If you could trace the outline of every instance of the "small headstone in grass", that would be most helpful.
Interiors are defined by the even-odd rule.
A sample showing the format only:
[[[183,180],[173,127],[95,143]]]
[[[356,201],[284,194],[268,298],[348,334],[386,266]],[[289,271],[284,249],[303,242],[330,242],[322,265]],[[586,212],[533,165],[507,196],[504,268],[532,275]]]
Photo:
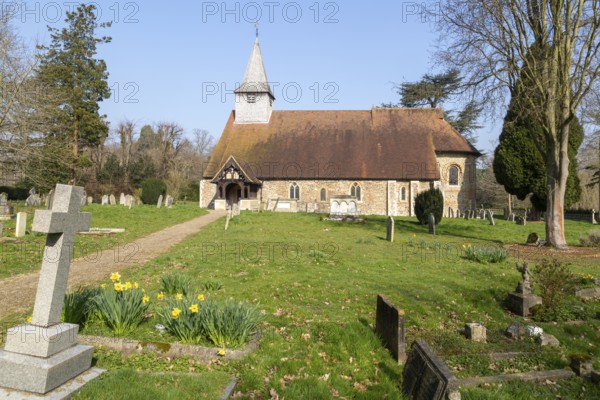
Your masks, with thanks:
[[[163,199],[163,195],[161,194],[158,199],[157,204],[157,208],[161,208],[162,207]]]
[[[518,322],[514,321],[512,321],[509,326],[505,329],[505,335],[513,339],[518,339],[524,336],[525,334],[525,326],[522,324]]]
[[[466,338],[476,342],[486,342],[487,338],[486,337],[486,327],[479,323],[466,323],[465,326],[465,334]]]
[[[534,232],[529,234],[526,243],[529,244],[536,244],[536,246],[539,242],[539,235],[536,233]]]
[[[118,204],[116,202],[116,198],[112,193],[109,197],[110,205],[114,205]]]
[[[436,233],[436,221],[435,217],[431,212],[428,217],[428,223],[429,233],[433,235],[437,234]]]
[[[597,222],[595,218],[595,213],[596,213],[595,209],[592,209],[591,222],[593,224],[597,224]]]
[[[393,217],[389,216],[387,219],[387,229],[386,240],[390,242],[393,242],[394,240],[394,229],[395,223]]]
[[[448,211],[448,218],[454,218],[454,212],[451,206],[450,208],[449,206]]]
[[[87,203],[89,204],[93,204],[93,198],[92,196],[88,196],[87,199]]]
[[[490,225],[495,226],[494,214],[492,210],[490,210],[488,214],[489,221]]]
[[[51,209],[53,205],[54,194],[54,190],[50,190],[46,199],[46,201],[45,206],[49,209]]]
[[[102,196],[101,205],[108,205],[109,203],[109,199],[108,195],[104,195]]]
[[[119,204],[123,206],[127,205],[126,204],[126,197],[124,193],[122,192],[120,195]]]
[[[482,208],[480,215],[482,220],[485,220],[487,217],[487,211],[483,209]]]
[[[80,206],[82,207],[87,205],[87,195],[84,191],[83,193],[80,200]]]
[[[403,370],[402,391],[408,398],[433,400],[460,399],[460,393],[458,390],[457,380],[446,366],[429,347],[424,341],[417,339],[412,346]]]
[[[600,288],[598,287],[594,287],[592,288],[588,288],[580,289],[575,292],[576,296],[583,300],[584,301],[592,301],[597,299],[600,298]]]
[[[376,332],[386,347],[391,351],[398,363],[403,363],[406,359],[404,321],[404,311],[398,309],[385,298],[381,295],[377,295],[376,318]]]
[[[548,333],[545,332],[540,335],[536,337],[536,341],[540,346],[559,347],[560,343],[556,337]]]
[[[27,213],[25,212],[19,212],[17,214],[15,234],[15,237],[20,238],[25,236],[26,232],[27,217]]]
[[[174,200],[172,196],[168,195],[167,194],[165,206],[168,208],[171,208],[173,204],[173,200]]]
[[[79,326],[75,324],[60,323],[61,313],[63,307],[73,243],[77,232],[89,229],[90,215],[79,211],[83,188],[64,185],[57,185],[55,190],[56,196],[51,210],[36,210],[32,230],[47,234],[46,243],[42,263],[31,323],[12,328],[7,332],[5,348],[0,351],[0,387],[39,394],[45,394],[58,388],[56,392],[48,394],[47,398],[66,398],[70,395],[68,387],[60,387],[91,367],[93,347],[78,345],[76,338]],[[30,398],[21,393],[15,393],[17,398]],[[96,370],[92,375],[96,376],[100,373]]]

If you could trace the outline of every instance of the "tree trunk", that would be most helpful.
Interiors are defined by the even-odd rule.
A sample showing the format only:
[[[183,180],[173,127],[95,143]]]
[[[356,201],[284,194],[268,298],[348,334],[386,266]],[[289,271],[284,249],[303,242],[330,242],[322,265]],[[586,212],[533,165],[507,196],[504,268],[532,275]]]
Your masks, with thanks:
[[[79,125],[78,116],[76,115],[74,116],[73,137],[73,159],[71,169],[71,176],[72,184],[75,185],[76,183],[76,167],[78,156],[78,141]]]
[[[547,184],[548,193],[547,195],[546,228],[546,235],[547,245],[552,246],[558,249],[566,249],[567,245],[564,232],[564,201],[567,184],[569,159],[568,158],[568,148],[569,122],[567,121],[557,128],[561,130],[555,137],[561,138],[557,141],[553,140],[548,140],[547,165],[548,169]]]

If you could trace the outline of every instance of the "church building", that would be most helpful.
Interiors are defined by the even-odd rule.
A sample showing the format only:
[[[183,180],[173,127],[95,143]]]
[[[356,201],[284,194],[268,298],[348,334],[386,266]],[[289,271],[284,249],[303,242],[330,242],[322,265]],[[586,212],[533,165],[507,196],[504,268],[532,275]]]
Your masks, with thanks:
[[[417,194],[432,187],[440,188],[444,196],[445,214],[475,207],[476,183],[475,174],[476,160],[481,154],[445,120],[441,109],[373,108],[369,110],[293,111],[274,111],[275,98],[269,84],[257,38],[241,85],[235,91],[236,102],[200,182],[200,206],[222,210],[265,210],[285,212],[311,212],[367,215],[414,216],[414,199]]]

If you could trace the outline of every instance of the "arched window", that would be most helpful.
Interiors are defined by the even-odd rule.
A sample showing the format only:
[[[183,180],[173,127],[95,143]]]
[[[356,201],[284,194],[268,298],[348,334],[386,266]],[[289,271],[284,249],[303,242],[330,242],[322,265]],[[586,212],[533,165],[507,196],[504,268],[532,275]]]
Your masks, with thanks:
[[[403,187],[401,190],[401,200],[404,201],[406,200],[406,188]]]
[[[449,175],[448,182],[449,180],[449,185],[458,185],[459,183],[459,170],[457,166],[451,166],[449,170]]]
[[[322,188],[320,191],[320,201],[325,202],[327,198],[327,192],[325,188]]]
[[[351,196],[356,197],[357,200],[361,201],[362,194],[361,191],[361,187],[356,182],[352,185],[351,190]]]
[[[299,187],[295,181],[290,187],[290,199],[294,199],[299,200],[300,198],[300,191]]]

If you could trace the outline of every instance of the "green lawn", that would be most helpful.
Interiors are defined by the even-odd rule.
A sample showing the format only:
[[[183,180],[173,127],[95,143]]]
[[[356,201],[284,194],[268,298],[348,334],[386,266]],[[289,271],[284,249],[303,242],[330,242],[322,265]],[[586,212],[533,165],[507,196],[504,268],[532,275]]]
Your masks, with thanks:
[[[155,299],[161,275],[175,271],[189,275],[198,289],[209,279],[221,280],[223,288],[213,296],[251,301],[265,311],[260,349],[243,360],[201,367],[186,359],[159,362],[141,355],[128,358],[102,350],[97,351],[97,366],[111,370],[107,377],[83,389],[79,398],[104,398],[102,388],[128,384],[135,370],[136,382],[130,384],[131,397],[150,380],[153,388],[160,384],[160,398],[193,398],[182,392],[180,381],[154,381],[155,370],[184,371],[189,367],[206,376],[208,382],[222,390],[227,376],[235,374],[241,379],[238,388],[242,398],[270,398],[275,394],[287,399],[346,398],[382,399],[400,399],[401,370],[381,344],[373,331],[376,295],[381,293],[406,312],[407,342],[422,337],[436,350],[458,377],[496,374],[567,367],[569,354],[586,353],[594,358],[596,368],[600,367],[600,320],[593,317],[600,309],[599,302],[581,304],[589,318],[583,324],[541,323],[536,324],[562,341],[560,349],[540,349],[532,340],[512,341],[502,336],[502,330],[513,320],[524,320],[507,314],[504,307],[505,296],[514,289],[521,276],[514,267],[515,260],[525,255],[514,252],[507,261],[497,264],[477,264],[461,257],[462,245],[497,246],[504,243],[523,243],[530,232],[543,233],[543,224],[529,224],[525,227],[499,220],[494,228],[480,220],[443,220],[435,237],[427,234],[427,228],[416,224],[412,218],[397,218],[396,223],[396,242],[385,242],[385,217],[372,217],[365,225],[321,221],[317,214],[243,213],[224,231],[222,222],[214,223],[175,247],[172,251],[124,274],[123,280],[139,281]],[[493,399],[600,398],[600,388],[577,378],[548,384],[519,382],[464,390],[464,399]],[[481,322],[488,328],[488,344],[468,342],[459,332],[467,322]],[[600,275],[597,259],[567,256],[575,271]],[[593,229],[589,223],[566,221],[568,243],[576,245],[579,235]],[[522,351],[528,354],[507,361],[491,362],[486,352]],[[146,339],[162,339],[146,327],[139,333]]]
[[[97,236],[91,236],[77,235],[74,250],[75,258],[92,254],[98,251],[124,245],[136,239],[169,226],[186,221],[205,214],[207,210],[199,209],[196,203],[186,203],[177,205],[170,209],[164,207],[159,209],[151,205],[136,206],[130,209],[124,206],[103,206],[96,204],[83,207],[81,211],[92,212],[91,226],[98,228],[125,228],[125,233]],[[37,271],[40,267],[42,252],[45,241],[45,235],[33,233],[17,241],[0,243],[0,279],[19,274]],[[3,237],[14,237],[16,220],[9,221],[3,221],[4,227]],[[19,211],[29,212],[27,228],[30,232],[35,208],[26,207],[19,207]]]

